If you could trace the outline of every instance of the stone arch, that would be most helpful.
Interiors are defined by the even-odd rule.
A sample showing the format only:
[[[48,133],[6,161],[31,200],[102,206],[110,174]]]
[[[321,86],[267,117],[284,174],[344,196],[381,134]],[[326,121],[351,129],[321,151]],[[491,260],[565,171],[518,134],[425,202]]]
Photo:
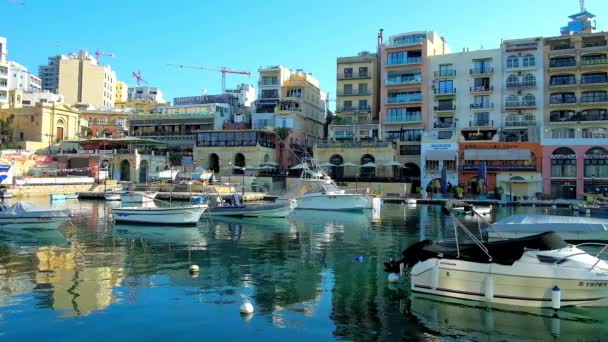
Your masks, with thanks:
[[[139,182],[142,183],[146,183],[148,182],[148,178],[149,164],[147,160],[143,160],[140,162],[139,171]]]
[[[129,160],[125,160],[122,160],[120,164],[120,180],[123,181],[129,181],[131,180],[130,173],[130,168],[131,166]]]
[[[56,121],[55,134],[55,142],[59,142],[63,141],[65,134],[65,123],[63,119],[59,119]]]
[[[340,165],[344,164],[344,160],[342,156],[338,154],[335,154],[330,157],[329,161],[330,163],[336,165],[331,167],[331,174],[330,176],[335,179],[342,179],[344,176],[344,167]]]
[[[238,153],[236,155],[235,153],[233,165],[238,167],[242,168],[246,167],[246,159],[243,153]],[[237,174],[243,174],[243,170],[239,169],[234,169],[234,173]]]
[[[219,156],[215,153],[213,153],[209,155],[209,163],[208,168],[214,172],[215,173],[219,173],[220,169],[220,161]]]
[[[371,178],[375,177],[375,174],[376,168],[370,167],[361,167],[360,170],[360,174],[362,178]],[[364,164],[371,163],[375,163],[375,157],[370,154],[365,154],[361,157],[360,161],[360,165],[363,166]]]

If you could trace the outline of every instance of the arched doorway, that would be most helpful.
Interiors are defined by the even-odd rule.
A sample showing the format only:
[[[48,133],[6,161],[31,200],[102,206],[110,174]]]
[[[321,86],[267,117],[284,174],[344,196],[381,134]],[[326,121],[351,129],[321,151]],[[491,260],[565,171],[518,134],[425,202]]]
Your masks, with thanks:
[[[219,173],[220,169],[220,162],[219,157],[217,154],[213,153],[209,155],[209,164],[208,168],[214,172],[215,173]]]
[[[241,153],[237,153],[234,158],[234,166],[236,166],[242,168],[246,167],[246,163],[245,156]],[[245,172],[241,169],[234,169],[234,174],[242,174]]]
[[[570,178],[577,178],[576,170],[577,158],[575,151],[568,147],[559,147],[553,151],[550,157],[551,159],[551,195],[566,199],[575,199],[577,191],[576,185],[576,181],[570,180]]]
[[[55,136],[55,142],[59,142],[63,141],[64,137],[64,126],[65,124],[63,120],[62,119],[58,119],[56,123]]]
[[[417,188],[421,186],[420,180],[421,172],[419,166],[414,163],[409,162],[404,164],[404,166],[401,170],[401,177],[402,181],[411,183],[411,188],[412,192],[415,192]]]
[[[375,173],[376,169],[375,167],[361,167],[360,171],[361,177],[361,178],[366,179],[372,178],[375,177]],[[368,154],[366,154],[361,157],[361,166],[362,166],[369,163],[375,163],[375,159],[372,155]]]
[[[123,160],[120,165],[120,180],[123,181],[130,181],[130,162],[127,160]]]
[[[139,173],[139,182],[142,183],[147,183],[148,179],[148,173],[149,165],[147,160],[144,160],[140,162]]]
[[[585,152],[584,161],[584,175],[585,179],[584,184],[584,193],[599,193],[604,194],[608,193],[608,151],[602,147],[592,147]]]
[[[345,164],[342,156],[338,154],[335,154],[330,157],[329,162],[334,165],[336,165],[330,168],[331,172],[330,177],[336,180],[342,179],[344,176],[344,167],[339,165]]]
[[[110,161],[110,160],[105,159],[103,160],[102,160],[99,167],[100,179],[110,179],[112,174],[112,165]]]

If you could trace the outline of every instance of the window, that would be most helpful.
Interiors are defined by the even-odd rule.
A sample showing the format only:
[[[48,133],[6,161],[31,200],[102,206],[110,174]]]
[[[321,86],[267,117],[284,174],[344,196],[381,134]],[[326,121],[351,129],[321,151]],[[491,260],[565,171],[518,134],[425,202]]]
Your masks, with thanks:
[[[368,100],[359,100],[358,103],[358,109],[361,110],[368,110],[369,108],[368,104]]]
[[[388,108],[387,111],[386,122],[396,122],[417,121],[421,121],[421,111],[416,111],[411,109],[405,108]]]
[[[554,139],[570,139],[575,138],[575,131],[574,129],[566,128],[560,128],[556,129],[551,130],[551,137]]]
[[[443,81],[440,81],[438,85],[438,94],[446,94],[453,93],[454,91],[453,85],[453,81],[451,80],[447,80]]]
[[[368,93],[368,84],[366,83],[359,83],[358,87],[359,93],[359,95],[367,95]]]
[[[275,98],[279,98],[279,93],[278,89],[267,89],[265,90],[261,90],[261,98],[269,98],[273,99]]]
[[[127,120],[123,119],[116,119],[115,121],[115,125],[120,126],[125,126],[125,121]]]
[[[474,81],[474,90],[477,91],[486,91],[490,89],[490,79],[489,77],[485,77],[483,78],[475,78]]]
[[[608,74],[604,72],[605,73],[593,73],[583,74],[581,77],[581,84],[603,83],[608,83]]]
[[[588,92],[583,92],[581,95],[581,102],[587,103],[592,102],[607,102],[608,100],[608,93],[605,91],[592,91]]]
[[[535,66],[535,57],[529,53],[522,58],[522,66],[525,67],[531,67]]]
[[[535,80],[535,76],[531,74],[526,74],[525,76],[524,74],[522,85],[524,87],[534,87],[536,84]]]
[[[478,59],[480,60],[475,60],[473,61],[474,67],[474,73],[490,73],[493,71],[490,64],[491,64],[491,59]]]
[[[392,52],[387,54],[387,63],[388,65],[392,65],[405,64],[406,57],[406,53],[404,52]]]
[[[107,123],[107,119],[105,118],[100,118],[96,119],[96,124],[99,125],[105,125]]]
[[[607,64],[608,64],[608,61],[605,54],[593,54],[595,55],[590,55],[582,56],[581,64],[586,65]]]
[[[573,103],[577,103],[575,93],[569,93],[555,93],[550,95],[550,104],[554,104]]]
[[[451,139],[453,134],[453,132],[448,130],[446,131],[439,131],[437,137],[439,139]]]
[[[438,171],[439,169],[439,161],[433,160],[426,160],[425,167],[427,171]]]
[[[434,110],[441,110],[439,111],[446,110],[450,110],[450,111],[455,109],[454,101],[451,99],[444,99],[442,100],[438,100],[437,103],[437,108]]]
[[[608,155],[608,151],[601,147],[593,147],[588,150],[585,155],[584,177],[589,177],[608,178],[608,161],[606,158]]]
[[[301,88],[295,88],[293,89],[288,89],[287,92],[287,97],[299,97],[301,98],[303,94],[303,92]],[[352,85],[351,87],[351,92],[352,90]],[[346,85],[345,86],[346,88]]]
[[[587,110],[583,110],[581,113],[581,120],[584,121],[591,121],[608,120],[608,114],[606,109],[589,109]]]
[[[550,85],[552,86],[571,85],[575,85],[576,83],[576,79],[574,75],[555,75],[550,77]]]
[[[607,130],[604,128],[599,128],[595,127],[597,128],[590,128],[582,129],[582,138],[595,139],[603,139],[607,138]]]
[[[518,77],[514,75],[509,75],[511,76],[508,76],[506,83],[507,88],[514,88],[519,86],[519,79]]]
[[[359,67],[359,76],[362,77],[367,77],[368,75],[368,67]]]
[[[536,105],[535,100],[535,96],[531,94],[527,94],[523,96],[522,105],[525,106],[534,106]]]
[[[386,134],[386,139],[390,140],[409,141],[419,141],[421,140],[422,130],[401,130],[399,131],[387,131]],[[420,150],[420,146],[416,144],[418,151],[418,155]]]
[[[562,147],[557,149],[552,153],[551,158],[551,177],[576,177],[576,155],[574,151],[566,147]]]
[[[352,78],[353,76],[353,68],[344,68],[344,78]]]
[[[353,93],[353,85],[351,84],[344,84],[344,95],[352,95]]]
[[[478,96],[474,96],[474,108],[489,108],[490,106],[490,97],[487,95],[476,95]]]
[[[279,85],[278,78],[277,76],[262,76],[261,81],[262,85]]]
[[[351,99],[343,102],[344,104],[344,109],[351,109],[353,108]]]
[[[474,121],[473,126],[489,126],[490,120],[489,121],[490,113],[488,112],[482,112],[478,113],[475,113],[474,116]]]
[[[401,145],[400,148],[400,155],[420,155],[420,145]]]
[[[519,60],[518,56],[514,55],[512,55],[507,58],[507,68],[515,68],[519,67]]]
[[[564,110],[560,111],[551,111],[550,116],[550,121],[554,122],[567,121],[573,121],[575,118],[575,112],[572,110]]]

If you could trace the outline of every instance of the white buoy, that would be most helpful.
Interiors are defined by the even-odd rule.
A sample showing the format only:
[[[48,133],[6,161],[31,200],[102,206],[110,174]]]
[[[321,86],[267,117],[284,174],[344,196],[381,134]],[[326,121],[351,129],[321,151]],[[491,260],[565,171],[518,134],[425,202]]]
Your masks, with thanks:
[[[200,269],[199,270],[199,266],[195,265],[191,265],[189,268],[190,273],[198,273]]]
[[[558,207],[556,205],[551,205],[553,206],[550,208],[555,209]]]
[[[400,276],[398,274],[394,273],[389,273],[388,278],[388,282],[391,283],[395,283],[399,282],[400,278]]]
[[[554,310],[559,310],[561,306],[561,291],[560,289],[557,285],[553,287],[552,292],[552,301],[551,305]]]
[[[585,212],[586,215],[590,215],[591,213],[590,209],[586,209]]]
[[[245,301],[240,307],[240,313],[246,315],[252,314],[254,312],[254,308],[252,304],[248,301]]]

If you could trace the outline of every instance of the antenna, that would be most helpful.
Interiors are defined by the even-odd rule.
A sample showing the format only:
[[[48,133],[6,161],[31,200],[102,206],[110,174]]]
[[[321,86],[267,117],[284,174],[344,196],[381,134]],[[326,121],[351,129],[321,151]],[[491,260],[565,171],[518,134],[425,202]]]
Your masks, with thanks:
[[[581,13],[585,11],[585,0],[579,0],[580,4],[580,11]]]

